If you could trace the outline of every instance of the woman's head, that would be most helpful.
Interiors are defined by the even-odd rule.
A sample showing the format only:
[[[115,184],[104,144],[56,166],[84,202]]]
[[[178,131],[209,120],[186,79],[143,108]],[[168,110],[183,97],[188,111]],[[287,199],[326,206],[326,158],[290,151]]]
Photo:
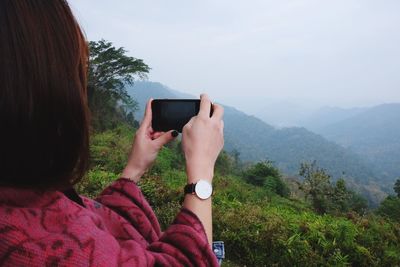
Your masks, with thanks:
[[[37,188],[62,188],[74,183],[81,178],[87,169],[89,149],[88,138],[88,113],[86,89],[86,75],[88,59],[87,43],[66,1],[60,0],[0,0],[0,185]]]

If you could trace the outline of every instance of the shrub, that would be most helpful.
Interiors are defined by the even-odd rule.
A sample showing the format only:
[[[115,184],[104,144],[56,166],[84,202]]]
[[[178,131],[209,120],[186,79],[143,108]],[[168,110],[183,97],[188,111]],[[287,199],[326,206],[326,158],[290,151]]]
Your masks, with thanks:
[[[282,179],[279,170],[273,166],[272,162],[268,161],[262,161],[264,162],[259,162],[247,168],[242,174],[244,180],[250,184],[258,186],[264,187],[272,192],[285,197],[289,196],[290,192],[289,188]]]
[[[400,198],[398,197],[392,196],[388,196],[380,205],[379,209],[378,207],[377,213],[381,215],[391,219],[398,222],[400,221]]]
[[[98,133],[91,136],[91,144],[90,148],[91,162],[91,167],[105,170],[116,173],[120,173],[126,165],[132,142],[133,142],[133,137],[135,133],[134,129],[124,125],[122,125],[113,130],[108,130],[104,132]]]
[[[75,187],[79,194],[81,194],[91,198],[95,198],[101,193],[103,189],[109,185],[118,178],[117,174],[107,171],[103,170],[99,167],[95,167],[90,170],[80,183],[78,183]]]

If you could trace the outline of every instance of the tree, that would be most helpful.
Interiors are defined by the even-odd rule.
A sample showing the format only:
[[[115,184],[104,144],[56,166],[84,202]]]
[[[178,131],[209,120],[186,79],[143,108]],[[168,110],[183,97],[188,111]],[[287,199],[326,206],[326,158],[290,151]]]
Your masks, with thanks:
[[[364,213],[368,206],[366,199],[357,193],[347,188],[345,180],[341,178],[337,180],[334,189],[333,187],[333,192],[331,196],[331,200],[332,204],[331,207],[332,211],[342,213],[350,211],[354,211],[360,214]]]
[[[132,125],[134,122],[133,113],[138,104],[128,95],[125,85],[133,85],[135,78],[144,79],[150,69],[141,59],[137,59],[126,55],[127,51],[123,48],[115,48],[112,43],[104,40],[101,40],[96,42],[92,41],[89,44],[89,58],[88,81],[88,101],[92,116],[92,122],[95,129],[99,130],[103,130],[114,127],[120,122],[126,122]]]
[[[305,179],[299,187],[305,194],[306,199],[310,198],[315,211],[321,214],[326,213],[344,213],[350,211],[354,211],[358,213],[364,213],[367,208],[367,200],[357,193],[347,188],[345,180],[341,178],[337,180],[334,186],[330,182],[331,177],[324,169],[320,168],[316,165],[316,160],[311,163],[302,163],[300,169],[299,174]]]
[[[240,153],[237,149],[233,149],[231,152],[231,154],[237,164],[238,163],[240,162]]]
[[[356,192],[350,191],[349,205],[350,209],[360,214],[364,214],[365,212],[368,208],[368,204],[366,199]]]
[[[267,177],[272,176],[278,176],[280,175],[278,170],[272,165],[272,162],[268,161],[263,161],[255,164],[249,167],[243,174],[244,179],[249,183],[258,186],[263,186],[265,183]]]
[[[324,169],[320,168],[316,165],[316,160],[311,163],[302,163],[300,167],[299,175],[303,177],[304,179],[303,183],[300,186],[300,188],[305,194],[306,199],[310,198],[313,206],[316,212],[322,214],[327,212],[330,198],[332,193],[332,187],[330,183],[330,176]]]
[[[234,161],[232,157],[224,150],[218,155],[217,161],[215,163],[215,167],[216,171],[217,171],[223,175],[226,175],[233,172]]]
[[[397,179],[394,185],[394,190],[397,195],[398,196],[395,196],[389,195],[386,199],[382,201],[377,211],[377,213],[383,216],[390,218],[395,221],[399,221],[400,219],[400,178],[398,179]]]
[[[288,186],[284,182],[281,177],[279,170],[275,167],[273,165],[271,161],[263,161],[255,164],[251,166],[246,170],[242,174],[245,181],[251,184],[258,186],[262,186],[269,190],[278,194],[285,197],[289,195],[290,193]]]
[[[343,178],[340,178],[340,179],[336,181],[335,187],[333,189],[332,198],[332,202],[334,206],[333,208],[339,211],[341,211],[345,212],[349,210],[350,198],[351,196],[349,191],[346,186],[346,184]]]
[[[397,179],[394,185],[394,188],[393,188],[398,197],[400,198],[400,178],[398,179]]]
[[[377,213],[381,215],[389,218],[397,222],[400,221],[400,198],[398,197],[392,196],[388,196],[385,200],[381,202],[380,206],[377,211]]]
[[[237,149],[233,149],[230,154],[233,157],[234,161],[234,170],[237,174],[242,168],[242,162],[240,158],[240,153]]]

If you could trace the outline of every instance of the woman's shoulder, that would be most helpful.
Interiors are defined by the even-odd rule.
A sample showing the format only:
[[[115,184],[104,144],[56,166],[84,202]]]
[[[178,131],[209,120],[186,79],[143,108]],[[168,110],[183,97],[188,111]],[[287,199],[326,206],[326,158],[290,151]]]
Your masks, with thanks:
[[[109,251],[118,251],[118,242],[108,231],[102,219],[99,215],[67,198],[62,192],[56,191],[40,192],[32,190],[8,188],[1,187],[0,192],[0,266],[19,263],[23,265],[34,262],[38,264],[52,262],[66,262],[73,259],[84,260],[83,264],[90,260],[90,255],[99,250],[99,243],[107,244]],[[89,204],[89,199],[84,202]]]
[[[57,228],[66,228],[81,215],[87,212],[85,209],[67,198],[62,192],[56,191],[41,191],[29,189],[23,189],[7,187],[0,187],[0,225],[7,225],[35,234],[58,231],[63,231]],[[5,234],[0,230],[0,235]]]

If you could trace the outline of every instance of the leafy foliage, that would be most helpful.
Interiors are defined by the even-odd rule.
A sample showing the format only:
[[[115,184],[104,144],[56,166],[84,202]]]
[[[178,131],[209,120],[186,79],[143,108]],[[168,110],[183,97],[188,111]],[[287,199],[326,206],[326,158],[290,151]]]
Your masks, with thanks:
[[[392,196],[388,196],[381,204],[378,210],[378,214],[380,214],[391,219],[395,221],[400,221],[400,198],[398,197]]]
[[[218,172],[222,174],[227,174],[232,172],[233,171],[237,171],[237,164],[238,164],[237,160],[230,155],[230,154],[225,151],[222,151],[218,157],[216,162],[216,166],[215,167]]]
[[[309,163],[302,163],[298,174],[304,178],[304,182],[300,185],[300,189],[305,193],[306,198],[311,199],[312,205],[315,211],[320,214],[331,213],[339,214],[351,211],[354,211],[361,214],[367,209],[367,203],[365,199],[355,192],[350,190],[346,186],[346,181],[342,178],[338,179],[335,185],[331,185],[331,177],[324,169],[320,168],[316,165],[316,161]]]
[[[300,188],[305,192],[306,198],[311,198],[312,204],[314,208],[318,213],[322,214],[326,212],[328,208],[328,200],[332,192],[332,188],[330,182],[330,175],[326,173],[326,171],[316,166],[316,160],[310,164],[308,163],[302,163],[300,168],[299,175],[303,177],[304,181]]]
[[[280,171],[275,167],[274,167],[271,161],[262,161],[250,166],[244,171],[242,175],[246,182],[257,186],[261,186],[278,194],[282,196],[287,196],[290,194],[289,189],[286,184],[282,181]]]
[[[400,179],[397,179],[394,185],[394,189],[393,187],[395,193],[396,193],[399,198],[400,198]]]
[[[91,142],[90,150],[91,160],[91,165],[93,168],[97,168],[101,170],[105,170],[116,173],[120,173],[123,169],[127,161],[131,143],[135,132],[133,128],[127,125],[121,125],[112,130],[108,130],[92,135],[90,142]]]
[[[224,172],[218,172],[213,181],[216,192],[213,201],[213,219],[214,239],[225,241],[227,260],[223,266],[385,266],[395,266],[400,264],[400,224],[395,221],[388,221],[377,215],[352,212],[341,214],[334,213],[319,215],[305,202],[299,199],[290,199],[282,197],[265,186],[258,186],[245,182],[243,177],[224,167]],[[141,189],[155,211],[163,229],[167,228],[179,210],[186,179],[180,147],[180,142],[177,140],[162,149],[156,162],[140,182]],[[120,126],[112,130],[95,134],[92,138],[92,169],[78,187],[80,193],[94,197],[108,184],[117,178],[121,165],[127,161],[118,155],[125,155],[130,146],[134,131],[127,126]],[[339,207],[353,205],[347,203],[346,185],[342,182],[338,182],[331,188],[333,196],[337,192],[336,202]],[[256,169],[259,173],[271,175],[272,163],[261,162]],[[113,148],[106,149],[108,145]],[[314,171],[319,169],[314,167]]]
[[[123,48],[115,48],[112,43],[104,40],[101,40],[96,42],[92,41],[89,44],[90,57],[89,59],[88,82],[88,100],[92,115],[92,122],[95,129],[103,130],[115,127],[118,122],[127,122],[133,125],[134,121],[133,113],[137,107],[137,103],[130,97],[126,90],[125,85],[132,85],[134,81],[135,77],[141,78],[145,78],[150,69],[141,59],[137,59],[126,55],[127,51]]]
[[[116,173],[104,170],[98,167],[93,167],[87,174],[81,182],[76,186],[76,190],[82,194],[86,195],[87,197],[94,198],[98,196],[104,188],[110,184],[119,177]]]
[[[400,187],[400,179],[399,179],[395,182],[394,186],[394,190],[397,194],[397,196],[391,196],[389,195],[381,204],[378,210],[378,213],[386,217],[398,222],[400,221],[400,193],[399,195]]]

